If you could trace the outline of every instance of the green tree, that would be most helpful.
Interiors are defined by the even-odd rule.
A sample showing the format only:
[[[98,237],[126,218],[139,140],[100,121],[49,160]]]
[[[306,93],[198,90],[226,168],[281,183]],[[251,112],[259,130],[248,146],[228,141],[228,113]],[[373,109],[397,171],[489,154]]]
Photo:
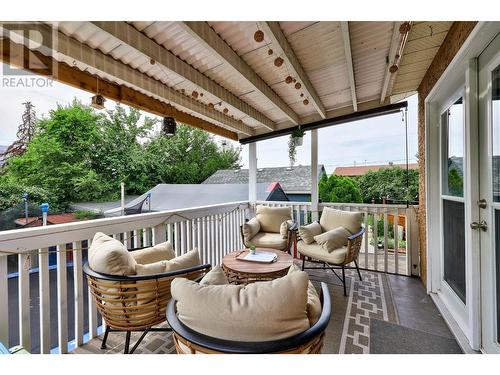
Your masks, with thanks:
[[[380,169],[376,171],[370,171],[359,177],[358,182],[364,202],[369,204],[373,200],[377,203],[381,203],[383,196],[393,202],[404,202],[408,200],[411,202],[418,202],[418,195],[419,175],[418,170],[410,169],[408,172],[408,192],[407,189],[407,170],[400,167],[393,167]]]
[[[43,118],[37,122],[37,132],[29,144],[24,154],[10,159],[6,168],[7,180],[11,183],[17,183],[28,186],[36,186],[49,192],[53,200],[52,206],[64,209],[71,201],[99,199],[108,189],[107,181],[92,168],[92,164],[102,139],[99,129],[104,119],[102,115],[96,114],[91,108],[86,107],[75,101],[67,107],[59,106],[54,110],[50,111],[48,118]]]
[[[322,202],[357,203],[363,202],[360,190],[355,180],[351,178],[343,176],[334,175],[332,174],[328,178],[326,174],[323,174],[319,183],[319,196]]]
[[[219,169],[236,169],[241,167],[240,160],[240,152],[238,148],[227,146],[223,148],[219,147],[214,140],[213,136],[202,130],[180,124],[174,137],[156,137],[147,145],[143,161],[152,187],[158,183],[199,184]]]

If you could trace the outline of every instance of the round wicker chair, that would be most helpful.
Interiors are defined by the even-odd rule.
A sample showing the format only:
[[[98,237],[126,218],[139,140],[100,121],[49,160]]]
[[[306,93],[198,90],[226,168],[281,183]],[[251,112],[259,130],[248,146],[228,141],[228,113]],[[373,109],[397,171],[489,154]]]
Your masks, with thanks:
[[[165,273],[143,276],[120,276],[103,274],[95,272],[86,263],[82,269],[87,276],[88,284],[98,310],[106,323],[106,329],[100,349],[105,349],[109,332],[126,332],[124,354],[133,353],[149,331],[170,331],[170,328],[154,328],[158,324],[163,323],[166,319],[165,313],[167,304],[171,298],[170,287],[172,280],[178,276],[195,280],[202,278],[211,268],[210,264]],[[143,333],[133,347],[129,351],[131,332],[142,331]]]
[[[252,342],[232,341],[211,337],[194,331],[182,323],[178,318],[176,311],[176,299],[171,299],[167,307],[167,320],[173,332],[173,339],[178,354],[269,354],[273,353],[280,354],[320,354],[323,345],[325,330],[329,322],[331,313],[331,302],[327,284],[322,282],[321,287],[322,312],[318,321],[306,331],[291,337],[273,341],[257,342]]]

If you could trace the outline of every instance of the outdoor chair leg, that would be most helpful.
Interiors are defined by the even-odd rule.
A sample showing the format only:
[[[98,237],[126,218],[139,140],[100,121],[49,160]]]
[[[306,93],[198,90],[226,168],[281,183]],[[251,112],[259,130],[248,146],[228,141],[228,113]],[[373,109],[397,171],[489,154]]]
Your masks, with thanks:
[[[108,335],[110,331],[110,327],[108,326],[107,325],[105,332],[101,346],[102,351],[103,350],[107,348],[106,344],[108,337]]]
[[[306,258],[304,254],[303,256],[302,269],[303,272],[305,267],[305,262]]]
[[[354,261],[357,271],[360,281],[362,281],[362,278],[358,264],[356,260],[354,260]]]
[[[344,292],[344,296],[347,296],[346,290],[346,286],[345,271],[344,265],[342,265],[342,276]]]
[[[124,354],[129,354],[129,349],[130,341],[131,331],[127,331],[126,333],[126,337],[124,350]]]

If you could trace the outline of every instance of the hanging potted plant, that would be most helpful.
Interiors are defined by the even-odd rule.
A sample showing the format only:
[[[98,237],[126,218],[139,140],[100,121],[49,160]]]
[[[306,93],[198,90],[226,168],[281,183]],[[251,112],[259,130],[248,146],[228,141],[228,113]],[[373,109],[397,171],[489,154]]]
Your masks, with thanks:
[[[300,124],[298,127],[294,129],[292,133],[288,142],[288,148],[289,154],[290,164],[292,167],[295,163],[296,159],[296,148],[297,146],[301,146],[303,143],[303,137],[305,132],[301,129]]]

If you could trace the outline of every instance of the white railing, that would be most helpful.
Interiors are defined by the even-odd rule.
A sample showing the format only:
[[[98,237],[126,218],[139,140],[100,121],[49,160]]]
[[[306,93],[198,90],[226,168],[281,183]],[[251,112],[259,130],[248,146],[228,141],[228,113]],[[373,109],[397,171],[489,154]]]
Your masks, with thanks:
[[[326,207],[330,207],[343,210],[363,212],[364,225],[366,229],[360,254],[358,261],[361,268],[376,271],[405,275],[419,275],[419,246],[417,216],[418,206],[375,204],[343,203],[319,203],[318,214]],[[307,202],[279,202],[259,201],[258,204],[273,206],[282,206],[291,207],[294,218],[300,225],[309,224],[312,220],[311,204]]]
[[[82,265],[95,232],[103,232],[121,241],[129,248],[149,246],[170,240],[178,256],[196,247],[203,263],[220,264],[224,255],[243,246],[238,229],[248,215],[248,202],[244,201],[210,206],[101,219],[65,224],[0,232],[0,341],[7,346],[22,345],[25,349],[43,353],[57,352],[64,353],[96,336],[104,324],[89,293],[82,271]],[[9,272],[8,263],[17,257],[17,275]],[[17,297],[9,294],[9,283],[17,283]],[[49,264],[50,252],[55,254],[56,264]],[[19,337],[9,341],[9,329],[19,331],[10,333]],[[39,321],[34,323],[32,316],[38,311]],[[38,291],[30,288],[38,283]],[[51,302],[51,293],[57,298]],[[68,299],[68,293],[73,295],[73,299]],[[69,338],[70,331],[75,333]]]

